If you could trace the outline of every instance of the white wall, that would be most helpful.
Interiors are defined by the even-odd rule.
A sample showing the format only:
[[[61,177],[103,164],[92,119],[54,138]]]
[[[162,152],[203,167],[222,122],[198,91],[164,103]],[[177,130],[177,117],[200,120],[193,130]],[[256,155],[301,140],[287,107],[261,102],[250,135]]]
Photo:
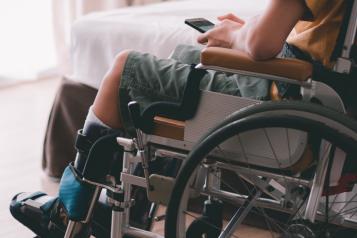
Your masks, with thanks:
[[[52,26],[52,22],[51,1],[47,0],[0,0],[0,84],[4,79],[30,79],[36,77],[38,73],[54,66],[55,61]]]

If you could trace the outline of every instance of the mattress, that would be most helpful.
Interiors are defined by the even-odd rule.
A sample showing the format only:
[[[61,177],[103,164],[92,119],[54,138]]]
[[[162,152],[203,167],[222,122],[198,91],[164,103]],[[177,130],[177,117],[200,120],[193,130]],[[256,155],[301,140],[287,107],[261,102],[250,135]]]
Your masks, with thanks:
[[[181,1],[173,1],[137,7],[124,8],[108,11],[89,14],[79,20],[73,24],[71,35],[71,71],[67,77],[73,80],[94,88],[98,88],[103,77],[110,66],[116,54],[125,49],[130,49],[153,54],[161,58],[168,57],[177,44],[196,44],[196,37],[200,33],[184,24],[184,18],[205,17],[213,22],[217,22],[216,16],[232,12],[245,19],[251,16],[258,14],[267,4],[267,0],[183,0]]]

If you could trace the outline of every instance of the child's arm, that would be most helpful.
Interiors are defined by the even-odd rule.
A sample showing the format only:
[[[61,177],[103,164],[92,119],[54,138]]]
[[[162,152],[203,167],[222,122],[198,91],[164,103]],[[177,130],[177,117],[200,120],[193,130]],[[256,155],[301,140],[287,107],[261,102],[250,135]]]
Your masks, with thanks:
[[[199,36],[198,42],[203,43],[207,42],[207,46],[216,46],[237,49],[247,52],[254,60],[264,60],[275,57],[281,50],[289,34],[297,22],[304,14],[306,7],[303,0],[271,0],[268,6],[262,14],[249,20],[249,21],[241,23],[228,19],[224,20],[213,29]]]

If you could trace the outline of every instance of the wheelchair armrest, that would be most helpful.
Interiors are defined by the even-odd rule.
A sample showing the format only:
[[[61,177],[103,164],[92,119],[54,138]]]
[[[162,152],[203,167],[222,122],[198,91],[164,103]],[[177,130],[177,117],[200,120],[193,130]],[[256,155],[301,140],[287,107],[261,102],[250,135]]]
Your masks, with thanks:
[[[205,66],[213,66],[241,71],[250,72],[281,77],[301,81],[305,81],[311,78],[313,70],[313,65],[308,62],[296,59],[284,59],[276,58],[264,61],[255,61],[250,58],[249,55],[241,51],[224,48],[214,47],[209,47],[204,49],[201,53],[201,64]]]

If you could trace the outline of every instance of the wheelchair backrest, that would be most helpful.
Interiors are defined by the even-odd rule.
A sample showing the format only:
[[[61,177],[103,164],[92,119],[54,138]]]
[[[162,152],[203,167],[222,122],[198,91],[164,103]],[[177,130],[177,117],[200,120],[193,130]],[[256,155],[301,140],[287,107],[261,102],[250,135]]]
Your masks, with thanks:
[[[357,57],[357,0],[345,0],[347,4],[347,8],[342,26],[338,40],[332,59],[334,59],[337,61],[335,69],[336,72],[345,73],[349,73],[356,62],[353,62]]]

